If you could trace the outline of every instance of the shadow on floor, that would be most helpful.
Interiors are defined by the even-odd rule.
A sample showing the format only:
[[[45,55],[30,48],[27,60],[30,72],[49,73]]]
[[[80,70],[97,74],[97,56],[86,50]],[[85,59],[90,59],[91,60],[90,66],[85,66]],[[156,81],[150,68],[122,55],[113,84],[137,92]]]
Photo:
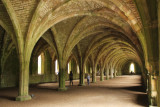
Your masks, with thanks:
[[[0,96],[0,98],[9,100],[14,101],[15,101],[15,97],[7,96]]]
[[[124,92],[124,90],[128,90],[131,91],[136,92],[135,95],[138,97],[136,98],[135,103],[136,103],[144,107],[148,107],[149,103],[148,102],[148,97],[143,88],[143,86],[132,86],[130,87],[100,87],[105,89],[106,88],[107,88],[107,89],[120,91],[123,90],[122,92]],[[137,94],[138,91],[139,92],[141,93],[139,94]]]
[[[148,98],[146,94],[138,94],[137,97],[137,104],[142,105],[140,106],[148,107],[149,103],[148,105]]]
[[[123,89],[133,91],[141,92],[145,92],[145,88],[144,90],[143,86],[134,86],[130,87],[124,87],[120,89]]]
[[[34,87],[30,87],[30,90],[35,89],[45,90],[56,91],[59,89],[57,88],[50,87],[42,86],[38,86]]]
[[[58,85],[50,84],[47,83],[48,85],[47,86],[45,84],[46,84],[46,83],[42,83],[42,84],[32,84],[32,85],[31,84],[29,88],[30,88],[31,91],[32,89],[40,89],[40,90],[46,90],[47,91],[48,90],[48,91],[58,91]],[[45,86],[44,86],[45,85]]]

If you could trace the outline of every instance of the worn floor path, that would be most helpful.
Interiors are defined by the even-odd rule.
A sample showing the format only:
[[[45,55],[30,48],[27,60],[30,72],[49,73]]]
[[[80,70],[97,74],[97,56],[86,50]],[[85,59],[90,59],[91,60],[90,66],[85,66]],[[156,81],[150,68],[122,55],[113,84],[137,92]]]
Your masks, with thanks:
[[[141,77],[136,75],[133,76],[120,76],[113,79],[102,81],[104,82],[97,81],[97,83],[92,83],[88,86],[89,85],[83,86],[77,86],[79,81],[75,80],[74,82],[74,86],[69,86],[69,82],[66,82],[66,87],[67,85],[68,90],[64,92],[61,92],[57,91],[58,84],[56,83],[52,83],[38,84],[40,85],[30,87],[30,94],[34,94],[33,100],[21,102],[15,101],[14,100],[18,93],[16,88],[10,88],[0,89],[0,107],[147,107],[147,97],[146,93],[143,92],[143,89],[141,85]],[[99,77],[97,77],[97,80],[99,80]]]

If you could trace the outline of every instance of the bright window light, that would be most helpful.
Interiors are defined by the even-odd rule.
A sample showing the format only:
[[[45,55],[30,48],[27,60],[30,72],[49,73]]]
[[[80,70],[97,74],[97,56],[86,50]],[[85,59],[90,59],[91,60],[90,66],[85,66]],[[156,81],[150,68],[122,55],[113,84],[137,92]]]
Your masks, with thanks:
[[[41,55],[39,55],[38,58],[38,75],[41,75],[42,73],[41,68],[41,64],[42,60],[41,59]]]
[[[68,62],[68,75],[70,72],[70,66]]]
[[[70,74],[71,68],[71,62],[69,62],[68,65],[68,74]]]
[[[58,75],[59,71],[58,60],[56,60],[55,63],[55,74]]]
[[[133,63],[131,63],[130,68],[130,73],[133,72],[131,73],[135,73],[135,67]]]
[[[79,66],[77,64],[77,72],[79,75]]]

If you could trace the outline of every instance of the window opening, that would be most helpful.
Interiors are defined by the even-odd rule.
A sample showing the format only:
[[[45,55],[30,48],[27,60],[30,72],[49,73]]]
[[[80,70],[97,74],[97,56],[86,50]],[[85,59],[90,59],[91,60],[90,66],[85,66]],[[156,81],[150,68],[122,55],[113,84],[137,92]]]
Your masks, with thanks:
[[[68,74],[70,74],[71,68],[71,60],[68,64]]]
[[[42,68],[41,70],[42,66],[42,56],[40,54],[38,57],[38,75],[41,75],[42,73]]]
[[[55,65],[55,74],[58,75],[59,71],[59,69],[58,60],[56,58]]]
[[[79,66],[77,64],[77,72],[79,75]]]
[[[130,66],[130,72],[131,74],[135,73],[135,67],[134,63],[131,63]]]

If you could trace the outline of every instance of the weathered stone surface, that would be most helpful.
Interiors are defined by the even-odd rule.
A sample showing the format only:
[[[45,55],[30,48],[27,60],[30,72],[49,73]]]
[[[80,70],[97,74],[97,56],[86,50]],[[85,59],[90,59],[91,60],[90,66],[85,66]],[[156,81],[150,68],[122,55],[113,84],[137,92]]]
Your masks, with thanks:
[[[159,21],[159,1],[153,0],[87,0],[0,0],[0,78],[0,87],[16,86],[19,79],[19,95],[16,99],[21,101],[30,99],[28,89],[30,83],[52,82],[59,81],[59,86],[60,90],[65,90],[65,80],[69,79],[67,72],[67,65],[69,61],[72,61],[72,69],[75,73],[78,64],[79,66],[80,75],[73,78],[77,79],[80,78],[80,84],[84,85],[85,72],[90,74],[90,69],[92,66],[93,74],[93,82],[96,82],[95,78],[95,74],[101,71],[101,80],[103,80],[103,74],[104,70],[108,73],[106,79],[109,79],[109,73],[111,77],[127,73],[128,66],[131,61],[136,63],[140,70],[141,70],[144,81],[146,81],[146,75],[148,72],[157,76],[159,75],[159,46],[158,35],[159,27],[158,29]],[[42,52],[44,55],[44,61],[42,65],[44,75],[37,75],[37,58]],[[59,71],[60,69],[59,78],[55,73],[55,61],[57,58],[59,62]],[[10,79],[6,79],[6,75],[10,77]],[[13,82],[6,83],[11,80]],[[76,72],[75,75],[79,75]],[[160,95],[158,91],[158,96]]]

